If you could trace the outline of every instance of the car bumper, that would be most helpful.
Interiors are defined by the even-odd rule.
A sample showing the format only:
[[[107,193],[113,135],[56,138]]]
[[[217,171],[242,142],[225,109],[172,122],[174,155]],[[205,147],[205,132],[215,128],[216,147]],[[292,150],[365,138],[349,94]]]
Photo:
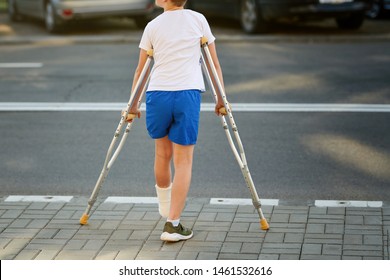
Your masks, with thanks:
[[[101,1],[99,4],[99,1],[62,1],[58,0],[54,2],[56,13],[60,18],[65,20],[80,19],[96,18],[110,16],[129,16],[146,15],[151,14],[154,10],[154,1],[133,1],[119,0]]]
[[[269,2],[263,4],[262,9],[262,14],[265,19],[270,19],[284,17],[294,17],[298,16],[303,17],[321,17],[338,16],[361,12],[362,13],[368,9],[370,5],[368,1],[355,2],[351,2],[335,4],[327,3],[317,3],[320,1],[313,1],[313,3],[303,4],[295,3],[285,4],[287,3]]]

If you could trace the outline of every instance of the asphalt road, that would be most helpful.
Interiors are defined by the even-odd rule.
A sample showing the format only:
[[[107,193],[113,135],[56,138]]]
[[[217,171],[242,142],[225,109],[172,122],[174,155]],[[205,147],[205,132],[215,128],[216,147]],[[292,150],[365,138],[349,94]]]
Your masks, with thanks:
[[[261,197],[291,200],[334,199],[390,201],[390,146],[389,113],[357,112],[239,112],[234,115],[244,144],[251,173]],[[223,42],[217,46],[224,72],[227,92],[231,103],[263,103],[390,104],[390,47],[388,42],[342,43],[293,43]],[[118,112],[8,112],[4,109],[0,113],[0,195],[17,194],[58,195],[89,195],[99,175],[107,149],[119,119]],[[1,63],[12,62],[43,63],[36,68],[0,68],[0,104],[7,102],[126,102],[138,51],[136,44],[85,44],[71,45],[58,43],[47,45],[24,45],[0,46]],[[224,197],[249,198],[249,193],[228,145],[218,119],[210,112],[202,112],[199,140],[195,153],[193,180],[190,197]],[[111,171],[102,191],[104,195],[153,196],[153,142],[148,138],[143,117],[134,127],[123,150]],[[211,102],[210,94],[205,92],[203,102]]]
[[[28,19],[14,23],[8,21],[5,14],[0,14],[0,63],[33,63],[35,68],[18,67],[12,68],[0,67],[0,195],[17,194],[56,195],[89,195],[100,172],[106,152],[119,118],[117,111],[6,111],[7,102],[30,102],[37,105],[41,102],[63,102],[67,104],[126,102],[137,57],[137,41],[141,34],[130,19],[109,19],[72,25],[61,36],[48,36],[40,22]],[[274,103],[299,104],[305,109],[313,108],[314,104],[327,104],[329,108],[342,104],[390,104],[390,56],[389,45],[390,19],[367,20],[361,29],[354,31],[339,31],[332,20],[300,24],[275,24],[269,34],[245,37],[235,21],[209,19],[218,40],[218,50],[224,73],[229,101],[234,104],[270,105]],[[291,200],[333,199],[352,200],[390,200],[390,136],[388,112],[301,112],[261,112],[236,110],[234,114],[244,144],[251,173],[261,197]],[[202,112],[199,142],[195,154],[193,181],[190,196],[250,198],[241,174],[233,157],[218,119],[209,112]],[[112,169],[102,191],[104,195],[153,196],[153,143],[147,135],[143,118],[134,127],[124,149]],[[203,98],[203,102],[213,102],[208,91]]]

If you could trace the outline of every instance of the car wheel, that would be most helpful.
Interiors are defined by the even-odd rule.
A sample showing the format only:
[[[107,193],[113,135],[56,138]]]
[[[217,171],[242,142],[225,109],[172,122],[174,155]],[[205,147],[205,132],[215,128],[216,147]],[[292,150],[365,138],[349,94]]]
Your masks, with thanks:
[[[20,17],[17,6],[14,0],[8,0],[7,6],[8,16],[10,20],[15,22],[16,21],[20,20]]]
[[[259,32],[265,32],[267,28],[266,29],[266,24],[262,17],[262,16],[257,5],[256,0],[245,0],[241,1],[241,12],[240,17],[241,25],[244,31],[251,34]]]
[[[375,19],[380,18],[381,14],[382,14],[382,10],[383,0],[373,0],[371,7],[366,13],[366,16],[372,19]]]
[[[61,29],[61,25],[58,18],[55,14],[54,8],[51,2],[49,0],[46,4],[45,13],[45,24],[46,30],[50,33],[56,33],[60,31]]]
[[[350,29],[348,30],[356,29],[360,28],[364,22],[365,16],[365,15],[360,13],[358,14],[353,14],[347,17],[337,18],[336,20],[337,24],[340,29]]]

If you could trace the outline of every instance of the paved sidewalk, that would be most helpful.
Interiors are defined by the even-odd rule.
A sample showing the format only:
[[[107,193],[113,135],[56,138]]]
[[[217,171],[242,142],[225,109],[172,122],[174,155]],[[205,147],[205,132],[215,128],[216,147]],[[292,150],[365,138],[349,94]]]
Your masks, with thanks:
[[[385,203],[383,207],[338,207],[294,206],[282,205],[261,207],[270,225],[270,231],[262,231],[259,226],[259,217],[252,205],[220,205],[210,204],[210,199],[189,199],[182,220],[185,225],[194,229],[194,236],[191,240],[175,243],[166,243],[159,240],[164,221],[158,214],[157,204],[125,203],[118,203],[105,202],[105,198],[101,198],[96,202],[88,225],[80,226],[79,220],[87,204],[87,197],[74,197],[68,202],[6,202],[4,196],[0,201],[0,259],[5,260],[131,260],[169,260],[173,259],[194,260],[240,260],[264,259],[273,260],[302,259],[306,260],[317,259],[333,260],[348,259],[364,259],[389,260],[390,207]]]

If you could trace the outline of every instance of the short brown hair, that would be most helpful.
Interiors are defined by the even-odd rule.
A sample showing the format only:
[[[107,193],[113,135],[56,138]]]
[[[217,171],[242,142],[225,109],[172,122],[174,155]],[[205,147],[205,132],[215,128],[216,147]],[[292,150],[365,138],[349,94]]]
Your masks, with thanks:
[[[171,0],[172,4],[173,4],[178,7],[184,6],[187,1],[188,0]]]

